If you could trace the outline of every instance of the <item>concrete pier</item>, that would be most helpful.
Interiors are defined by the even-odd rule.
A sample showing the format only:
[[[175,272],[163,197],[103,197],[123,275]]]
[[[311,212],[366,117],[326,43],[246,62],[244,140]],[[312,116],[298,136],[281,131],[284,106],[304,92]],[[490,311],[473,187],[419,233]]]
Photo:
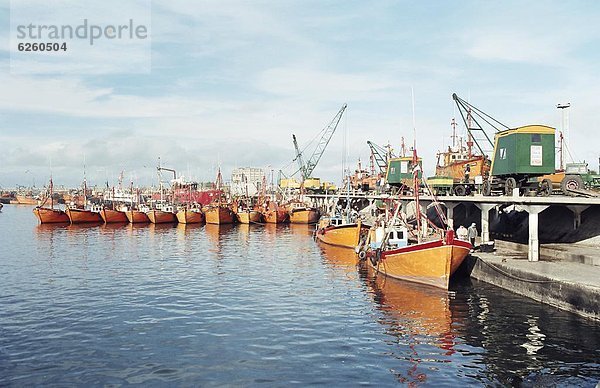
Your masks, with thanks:
[[[530,262],[524,258],[509,258],[509,255],[502,255],[491,253],[477,253],[468,258],[466,264],[470,269],[471,277],[503,288],[513,292],[556,307],[591,319],[600,320],[600,267],[571,262],[554,262],[546,261]]]

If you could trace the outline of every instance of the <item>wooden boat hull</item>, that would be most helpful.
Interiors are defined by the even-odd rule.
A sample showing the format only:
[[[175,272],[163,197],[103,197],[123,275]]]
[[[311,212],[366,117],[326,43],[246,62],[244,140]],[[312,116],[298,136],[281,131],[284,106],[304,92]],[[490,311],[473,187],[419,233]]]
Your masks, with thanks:
[[[264,211],[263,214],[266,223],[279,224],[289,222],[289,214],[287,210],[283,209],[272,209]]]
[[[368,233],[369,227],[366,226],[359,223],[336,226],[330,226],[318,229],[316,233],[317,239],[322,242],[331,245],[353,249],[357,247],[362,236],[366,235]]]
[[[379,261],[369,260],[371,266],[385,275],[396,279],[420,283],[444,289],[448,289],[450,278],[469,253],[472,247],[468,242],[451,238],[447,243],[443,240],[437,240],[381,252],[381,257]]]
[[[207,224],[232,224],[235,220],[235,216],[232,210],[227,207],[220,206],[218,207],[209,207],[204,211],[205,215],[205,219]]]
[[[138,223],[149,223],[150,221],[147,214],[144,212],[137,210],[130,210],[125,213],[129,222],[133,224]]]
[[[158,210],[150,210],[147,214],[148,217],[151,223],[158,224],[169,223],[173,223],[177,221],[177,218],[175,214],[171,212],[162,211]]]
[[[16,195],[16,200],[18,204],[29,205],[38,205],[38,199],[31,197],[19,195]]]
[[[312,208],[308,208],[304,209],[294,209],[290,211],[290,223],[308,224],[312,224],[317,223],[320,217],[320,213],[319,210]]]
[[[262,223],[263,221],[263,217],[261,212],[254,210],[250,211],[244,211],[236,213],[237,218],[239,222],[243,224],[258,223]]]
[[[99,213],[88,210],[78,209],[71,209],[67,208],[66,213],[68,216],[71,224],[88,223],[99,223],[103,222],[101,215]]]
[[[128,218],[127,217],[126,213],[127,212],[108,209],[103,209],[100,213],[100,215],[102,219],[105,223],[125,223],[129,222]]]
[[[178,222],[182,224],[196,224],[205,222],[205,217],[203,213],[199,211],[185,210],[179,210],[176,215]]]
[[[33,212],[40,222],[40,224],[57,223],[69,223],[70,221],[68,216],[63,210],[47,208],[39,207],[33,208]]]

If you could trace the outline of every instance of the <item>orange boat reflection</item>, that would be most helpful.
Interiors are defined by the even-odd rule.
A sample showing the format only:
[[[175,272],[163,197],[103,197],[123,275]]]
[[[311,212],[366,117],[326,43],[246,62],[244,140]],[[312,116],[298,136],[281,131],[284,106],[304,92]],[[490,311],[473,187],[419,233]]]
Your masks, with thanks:
[[[426,382],[427,377],[425,368],[418,369],[423,355],[418,354],[417,345],[431,345],[441,349],[441,357],[449,356],[455,353],[454,347],[456,334],[453,330],[453,319],[450,304],[449,293],[445,290],[414,283],[392,279],[380,273],[375,276],[375,270],[365,265],[368,269],[365,281],[378,309],[384,313],[386,317],[381,323],[390,327],[389,332],[401,339],[400,343],[406,343],[413,353],[408,356],[411,366],[405,374],[398,373],[397,377],[401,383],[412,385]]]
[[[321,251],[325,257],[333,266],[340,267],[349,267],[354,271],[359,260],[357,254],[353,251],[344,247],[334,246],[335,245],[320,244],[319,247]]]

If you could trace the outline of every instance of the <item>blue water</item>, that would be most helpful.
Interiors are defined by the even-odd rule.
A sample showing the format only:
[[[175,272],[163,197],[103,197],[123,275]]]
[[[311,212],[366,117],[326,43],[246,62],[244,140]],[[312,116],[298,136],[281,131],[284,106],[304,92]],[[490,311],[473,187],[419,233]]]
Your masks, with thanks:
[[[456,282],[449,293],[375,277],[355,265],[353,258],[339,249],[323,248],[311,239],[310,227],[300,226],[106,226],[38,226],[30,207],[6,205],[0,215],[0,386],[95,386],[99,385],[190,386],[279,386],[315,384],[341,386],[371,385],[390,386],[402,384],[432,386],[595,386],[600,378],[600,325],[480,282]]]

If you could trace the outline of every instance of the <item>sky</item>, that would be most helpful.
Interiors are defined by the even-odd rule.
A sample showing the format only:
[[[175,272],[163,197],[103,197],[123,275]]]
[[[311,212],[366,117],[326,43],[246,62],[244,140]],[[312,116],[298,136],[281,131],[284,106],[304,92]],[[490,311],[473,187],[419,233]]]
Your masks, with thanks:
[[[453,116],[460,120],[451,96],[455,93],[511,127],[540,123],[561,129],[562,115],[555,105],[569,102],[568,146],[575,160],[585,160],[597,169],[600,82],[600,3],[593,1],[484,2],[480,1],[263,1],[241,0],[189,1],[151,1],[151,53],[149,71],[133,72],[116,52],[113,70],[87,74],[65,68],[60,74],[18,72],[10,64],[11,2],[2,0],[0,4],[0,188],[46,184],[51,172],[56,185],[79,186],[85,172],[89,184],[115,183],[119,173],[143,186],[156,182],[156,168],[159,156],[163,165],[200,181],[213,181],[219,165],[228,180],[233,168],[251,166],[294,173],[292,132],[303,147],[321,131],[345,102],[349,106],[313,175],[340,183],[345,160],[353,168],[359,159],[368,165],[369,155],[367,140],[399,149],[402,136],[409,145],[416,141],[418,153],[423,158],[426,175],[433,175],[437,152],[448,146]],[[128,16],[126,8],[104,10],[109,15]]]

